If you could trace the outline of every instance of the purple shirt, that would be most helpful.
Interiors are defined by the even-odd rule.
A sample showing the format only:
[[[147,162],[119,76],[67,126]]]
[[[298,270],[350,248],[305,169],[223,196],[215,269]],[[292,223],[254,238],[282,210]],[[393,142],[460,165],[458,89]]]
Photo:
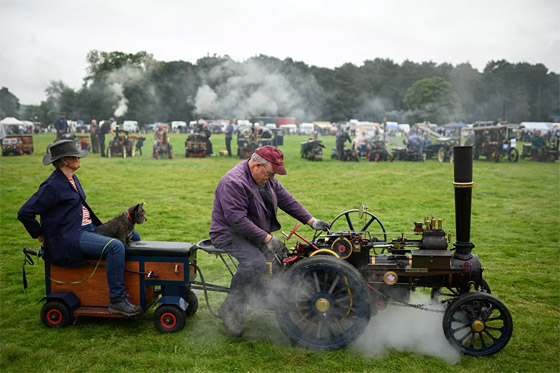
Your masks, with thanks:
[[[250,172],[248,161],[243,161],[226,173],[221,179],[216,187],[211,220],[210,235],[212,243],[219,246],[230,242],[232,235],[237,235],[245,238],[259,246],[261,245],[268,234],[281,228],[276,218],[278,207],[296,219],[305,224],[313,217],[275,178],[267,180],[265,186],[270,194],[274,216],[270,215],[261,196],[257,185]]]

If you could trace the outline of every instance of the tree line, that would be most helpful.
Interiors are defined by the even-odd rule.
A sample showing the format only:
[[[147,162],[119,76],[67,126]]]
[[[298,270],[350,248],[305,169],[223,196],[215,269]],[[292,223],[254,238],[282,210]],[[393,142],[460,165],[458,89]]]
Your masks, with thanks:
[[[511,63],[504,60],[489,61],[482,72],[465,63],[454,66],[448,63],[414,62],[407,60],[399,64],[389,59],[366,60],[360,67],[349,62],[333,69],[308,65],[303,62],[260,55],[241,62],[235,61],[228,56],[208,56],[198,59],[195,64],[184,61],[159,62],[146,52],[131,53],[92,51],[87,54],[88,68],[81,87],[73,89],[61,81],[51,81],[45,92],[45,100],[38,105],[27,105],[21,110],[19,100],[5,86],[0,92],[0,115],[51,124],[63,110],[70,119],[88,121],[114,117],[119,121],[127,119],[147,123],[159,121],[210,119],[248,119],[252,116],[280,116],[295,117],[298,122],[318,120],[336,122],[352,119],[379,122],[384,120],[411,123],[426,121],[442,124],[452,121],[469,123],[479,120],[507,121],[511,123],[526,121],[560,122],[560,75],[550,71],[543,64]]]

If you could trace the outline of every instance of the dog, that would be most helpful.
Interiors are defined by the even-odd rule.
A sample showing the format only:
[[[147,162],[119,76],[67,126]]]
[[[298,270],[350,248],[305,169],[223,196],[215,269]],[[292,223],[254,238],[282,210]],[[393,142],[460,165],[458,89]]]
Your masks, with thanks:
[[[126,245],[129,242],[133,232],[135,224],[141,224],[147,221],[145,215],[145,211],[143,207],[144,203],[141,203],[131,207],[116,217],[99,226],[94,232],[94,233],[118,239]]]

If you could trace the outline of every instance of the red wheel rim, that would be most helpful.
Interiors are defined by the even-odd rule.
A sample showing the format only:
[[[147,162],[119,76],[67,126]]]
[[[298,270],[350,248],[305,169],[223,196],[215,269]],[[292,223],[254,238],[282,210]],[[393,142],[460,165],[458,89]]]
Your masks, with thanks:
[[[47,312],[47,319],[50,324],[57,325],[61,323],[62,321],[62,314],[60,310],[56,309],[52,309]]]
[[[176,324],[177,320],[174,314],[169,312],[162,314],[161,319],[160,317],[160,322],[163,327],[169,329],[173,328]]]

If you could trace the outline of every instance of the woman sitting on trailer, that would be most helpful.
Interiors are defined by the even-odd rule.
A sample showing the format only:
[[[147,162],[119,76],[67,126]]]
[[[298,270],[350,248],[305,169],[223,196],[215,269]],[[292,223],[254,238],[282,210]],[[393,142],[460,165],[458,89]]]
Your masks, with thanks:
[[[81,158],[87,156],[88,150],[78,150],[73,140],[59,140],[49,146],[43,160],[44,165],[54,164],[55,170],[40,186],[38,190],[19,210],[18,217],[32,237],[38,239],[44,250],[43,258],[47,264],[65,267],[75,267],[85,264],[84,256],[92,258],[106,257],[105,265],[110,299],[108,308],[109,312],[129,316],[140,314],[141,308],[128,302],[124,279],[125,257],[125,247],[121,241],[93,233],[101,223],[86,201],[86,196],[78,179],[74,172],[81,167]],[[139,234],[134,231],[132,240],[140,240]],[[36,219],[36,215],[40,215],[40,223]]]

